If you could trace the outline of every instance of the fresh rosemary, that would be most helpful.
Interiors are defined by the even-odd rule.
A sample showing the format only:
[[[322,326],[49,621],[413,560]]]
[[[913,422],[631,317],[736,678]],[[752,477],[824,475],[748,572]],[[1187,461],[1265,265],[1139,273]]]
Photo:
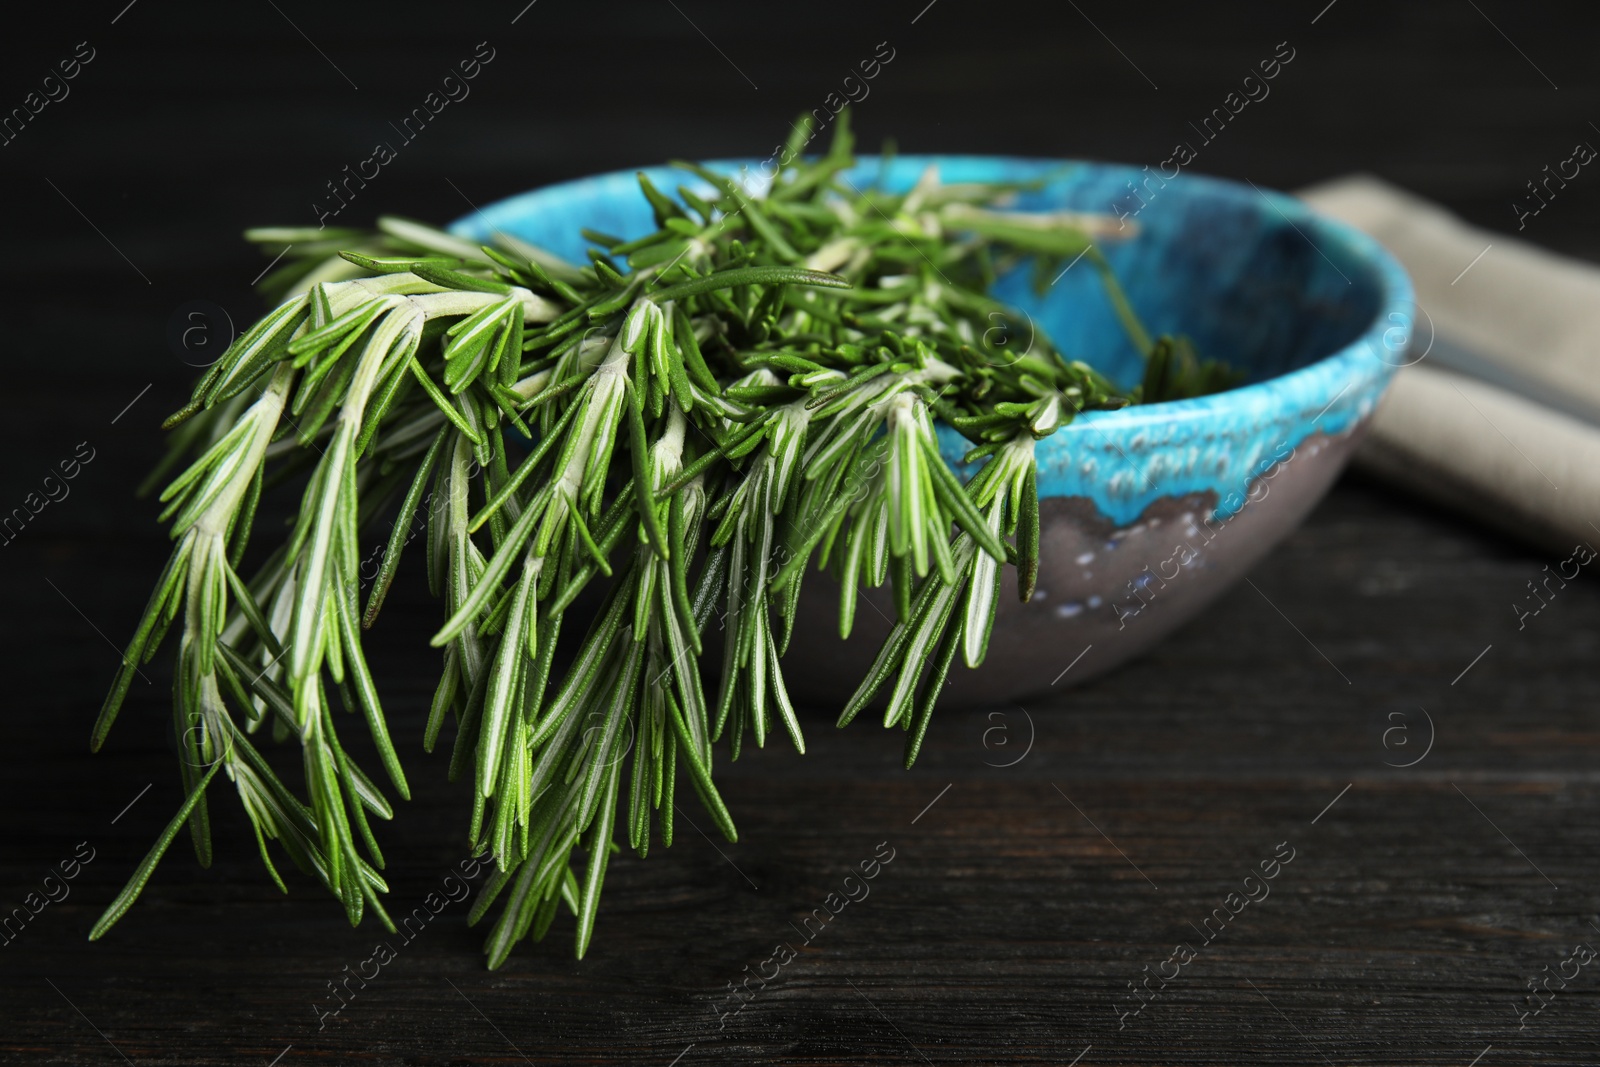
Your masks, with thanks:
[[[838,724],[884,697],[884,724],[906,730],[906,765],[915,759],[950,667],[983,661],[1005,563],[1017,566],[1022,599],[1031,596],[1040,545],[1034,445],[1083,411],[1206,392],[1231,384],[1226,368],[1199,361],[1183,338],[1149,338],[1077,216],[1020,215],[1003,209],[1015,186],[941,184],[931,169],[905,194],[855,186],[849,116],[841,115],[827,155],[801,161],[805,122],[765,196],[698,165],[680,164],[714,191],[668,197],[639,175],[659,228],[634,241],[586,231],[593,248],[581,268],[503,234],[484,247],[410,221],[381,218],[375,231],[261,230],[249,235],[271,253],[296,252],[266,283],[283,301],[230,347],[172,419],[172,450],[152,479],[177,473],[161,495],[176,543],[92,734],[101,746],[136,673],[180,617],[173,716],[187,800],[89,936],[99,938],[127,909],[186,822],[203,866],[211,852],[205,791],[221,769],[235,785],[270,876],[283,889],[268,842],[339,897],[354,925],[369,906],[385,925],[383,859],[369,819],[391,819],[391,802],[341,741],[335,707],[361,712],[390,789],[409,796],[360,638],[379,613],[407,542],[411,515],[429,498],[424,567],[447,618],[432,640],[443,660],[423,743],[431,752],[448,720],[455,725],[450,774],[473,782],[470,843],[493,854],[497,871],[470,911],[474,923],[500,902],[485,948],[493,968],[525,937],[543,938],[562,904],[576,915],[576,955],[586,952],[617,827],[637,853],[672,844],[678,768],[729,841],[736,828],[712,778],[718,741],[736,759],[748,731],[760,746],[778,729],[803,753],[805,740],[781,670],[806,570],[815,562],[839,580],[839,635],[850,635],[859,589],[891,582],[899,619]],[[996,359],[981,338],[1003,306],[987,294],[995,276],[1031,259],[1041,275],[1081,255],[1095,268],[1148,372],[1130,391],[1040,341],[1018,359]],[[261,497],[300,486],[300,506],[288,536],[247,573],[241,567]],[[400,511],[366,606],[359,605],[359,534],[395,511]],[[282,780],[258,747],[263,734],[300,743],[305,799]],[[964,485],[939,456],[936,419],[967,436],[978,472]],[[564,625],[582,631],[575,659],[558,665],[554,651]]]

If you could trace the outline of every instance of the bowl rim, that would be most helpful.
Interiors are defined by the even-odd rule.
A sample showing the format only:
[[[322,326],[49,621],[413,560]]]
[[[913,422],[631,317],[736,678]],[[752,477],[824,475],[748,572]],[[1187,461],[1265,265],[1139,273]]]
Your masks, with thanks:
[[[1357,405],[1330,419],[1328,433],[1344,429],[1370,412],[1370,403],[1359,403],[1374,384],[1383,387],[1403,363],[1417,311],[1412,283],[1396,259],[1374,238],[1350,225],[1315,211],[1297,197],[1249,183],[1186,170],[1181,177],[1200,187],[1234,197],[1251,189],[1327,259],[1324,248],[1305,234],[1307,228],[1341,248],[1348,260],[1369,271],[1378,291],[1376,312],[1360,333],[1338,349],[1293,370],[1202,397],[1133,405],[1118,410],[1083,412],[1039,445],[1042,451],[1068,448],[1073,437],[1086,432],[1113,433],[1119,437],[1162,426],[1214,418],[1234,409],[1253,410],[1258,421],[1281,422],[1317,410],[1316,423],[1355,388]],[[689,187],[706,184],[694,175],[661,163],[596,173],[546,185],[495,201],[449,223],[451,234],[481,239],[544,206],[541,202],[584,187],[620,180],[633,185],[637,172],[677,174]],[[1022,165],[1028,167],[1087,167],[1109,172],[1144,173],[1132,164],[1085,159],[970,153],[911,153],[894,156],[894,165],[921,168],[948,162]],[[719,158],[702,162],[709,169],[744,178],[748,189],[759,193],[771,178],[760,169],[765,161],[752,158]],[[880,165],[874,157],[859,157],[853,172]]]

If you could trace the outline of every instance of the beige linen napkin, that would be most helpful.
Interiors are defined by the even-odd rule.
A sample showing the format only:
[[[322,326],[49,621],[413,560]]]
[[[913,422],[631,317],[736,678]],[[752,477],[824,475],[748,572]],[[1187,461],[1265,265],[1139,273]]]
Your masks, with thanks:
[[[1546,549],[1567,552],[1579,541],[1600,544],[1600,269],[1544,251],[1520,240],[1467,225],[1437,205],[1371,177],[1357,175],[1320,184],[1299,193],[1314,209],[1358,227],[1383,243],[1407,269],[1417,290],[1411,351],[1379,409],[1355,462],[1385,479]]]

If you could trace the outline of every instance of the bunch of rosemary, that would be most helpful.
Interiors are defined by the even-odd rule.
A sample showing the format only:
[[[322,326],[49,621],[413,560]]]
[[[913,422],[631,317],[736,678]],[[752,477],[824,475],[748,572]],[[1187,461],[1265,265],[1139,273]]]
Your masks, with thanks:
[[[524,937],[542,938],[563,902],[577,917],[576,955],[585,954],[617,828],[639,854],[672,842],[678,768],[729,841],[736,829],[712,779],[717,741],[736,759],[748,731],[759,746],[778,729],[803,753],[805,741],[781,671],[804,575],[813,561],[838,577],[840,636],[850,635],[859,588],[891,582],[899,619],[839,724],[886,694],[885,724],[907,730],[906,764],[914,760],[949,668],[983,661],[1005,562],[1018,566],[1023,599],[1030,597],[1040,544],[1033,447],[1080,412],[1224,387],[1226,371],[1197,361],[1182,339],[1150,340],[1077,219],[1000,211],[1014,187],[941,184],[932,170],[903,195],[853,185],[849,117],[841,115],[827,156],[801,161],[806,122],[764,196],[702,166],[681,165],[704,182],[670,199],[640,175],[658,229],[634,241],[586,231],[594,248],[581,268],[503,234],[485,248],[413,222],[382,218],[376,231],[263,230],[250,235],[273,253],[292,245],[298,256],[269,279],[283,301],[232,345],[173,418],[173,451],[153,478],[179,471],[161,495],[176,543],[92,734],[102,744],[135,674],[179,618],[173,718],[187,800],[90,935],[98,939],[127,909],[186,822],[202,865],[211,853],[205,791],[220,770],[234,783],[270,874],[282,889],[269,841],[341,899],[353,924],[369,906],[385,925],[383,859],[369,819],[393,816],[385,791],[348,753],[334,708],[361,712],[392,791],[409,796],[360,639],[379,615],[421,501],[429,498],[423,564],[447,617],[432,640],[443,660],[423,747],[453,723],[452,774],[473,782],[470,840],[498,865],[470,919],[503,902],[485,946],[492,968]],[[1134,344],[1150,358],[1145,384],[1128,392],[1041,341],[1020,358],[999,359],[981,340],[1002,306],[986,294],[997,274],[1029,258],[1046,270],[1082,255],[1098,270]],[[261,497],[297,488],[301,504],[287,539],[246,572],[241,565]],[[359,534],[396,510],[400,511],[366,606],[359,604]],[[939,456],[935,418],[967,435],[980,470],[964,485]],[[261,736],[299,741],[305,793],[291,789],[261,754]],[[563,626],[582,631],[575,659],[558,665],[554,653]]]

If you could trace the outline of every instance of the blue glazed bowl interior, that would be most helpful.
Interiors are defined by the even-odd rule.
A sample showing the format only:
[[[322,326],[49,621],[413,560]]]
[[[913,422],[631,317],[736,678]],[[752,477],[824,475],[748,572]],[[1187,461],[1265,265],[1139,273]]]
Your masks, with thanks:
[[[1235,509],[1229,502],[1272,458],[1314,433],[1344,432],[1367,415],[1386,385],[1409,338],[1411,290],[1403,271],[1375,242],[1349,227],[1315,216],[1293,198],[1187,173],[1166,182],[1152,171],[1100,163],[971,156],[900,156],[886,166],[869,159],[845,175],[856,187],[904,191],[932,164],[944,182],[1041,181],[1041,188],[1018,193],[1014,206],[1021,211],[1071,210],[1123,218],[1128,235],[1095,240],[1150,332],[1188,334],[1203,356],[1224,359],[1246,375],[1245,385],[1214,396],[1084,415],[1039,445],[1040,495],[1089,497],[1113,522],[1128,522],[1159,497],[1215,490],[1221,515]],[[578,231],[586,227],[631,239],[654,230],[652,214],[631,170],[556,185],[501,201],[453,224],[453,233],[481,241],[500,230],[579,263],[589,246]],[[1143,362],[1122,331],[1094,270],[1081,263],[1061,275],[1042,296],[1032,290],[1030,268],[1001,277],[993,294],[1025,313],[1067,357],[1082,359],[1127,386],[1139,381]],[[671,167],[643,168],[658,188],[707,190],[704,181]],[[743,173],[752,192],[765,185],[756,161],[725,161],[708,165],[725,173]],[[968,445],[952,431],[941,427],[943,451],[955,464]]]

